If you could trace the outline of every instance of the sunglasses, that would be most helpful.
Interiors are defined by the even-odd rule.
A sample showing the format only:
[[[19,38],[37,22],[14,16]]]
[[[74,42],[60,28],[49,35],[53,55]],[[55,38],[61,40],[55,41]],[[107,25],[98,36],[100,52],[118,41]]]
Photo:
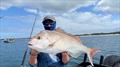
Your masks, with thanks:
[[[43,25],[50,25],[55,23],[55,22],[49,19],[44,21],[43,20]]]

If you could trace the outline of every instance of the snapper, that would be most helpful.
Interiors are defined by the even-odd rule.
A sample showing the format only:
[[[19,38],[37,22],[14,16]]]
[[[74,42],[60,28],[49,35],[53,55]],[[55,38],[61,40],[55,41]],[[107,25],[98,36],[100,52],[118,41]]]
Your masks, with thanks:
[[[83,54],[83,52],[87,54],[90,62],[92,66],[94,66],[92,60],[92,58],[98,50],[99,49],[93,48],[89,48],[81,43],[80,38],[73,35],[67,33],[63,31],[54,31],[44,30],[42,31],[35,36],[31,38],[31,40],[27,43],[29,44],[28,47],[35,50],[39,52],[50,53],[48,54],[56,55],[58,53],[62,52],[67,51],[70,56],[75,58],[79,57],[82,52]]]

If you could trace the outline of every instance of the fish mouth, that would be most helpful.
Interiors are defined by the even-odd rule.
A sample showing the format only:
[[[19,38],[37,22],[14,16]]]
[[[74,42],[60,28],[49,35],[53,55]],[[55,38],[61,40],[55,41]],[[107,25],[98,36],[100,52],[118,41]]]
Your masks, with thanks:
[[[32,45],[28,44],[28,47],[32,49],[34,47]]]
[[[34,46],[32,44],[28,44],[28,47],[31,48]]]
[[[30,46],[32,46],[32,44],[27,44]]]

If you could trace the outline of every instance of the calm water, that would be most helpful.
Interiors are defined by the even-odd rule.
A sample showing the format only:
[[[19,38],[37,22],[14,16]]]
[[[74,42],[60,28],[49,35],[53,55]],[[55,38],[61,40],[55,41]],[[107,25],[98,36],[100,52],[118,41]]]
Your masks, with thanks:
[[[110,35],[106,36],[91,36],[81,37],[82,42],[86,45],[90,47],[93,47],[101,49],[101,52],[97,53],[95,57],[94,56],[94,61],[95,63],[99,63],[99,61],[98,61],[101,55],[104,55],[105,57],[111,55],[119,55],[120,57],[120,35]],[[2,39],[1,41],[0,39],[0,67],[20,67],[23,55],[25,50],[26,50],[27,46],[27,44],[28,40],[26,39],[16,39],[16,42],[15,43],[7,44],[8,43],[3,43]],[[68,67],[73,67],[80,63],[81,61],[82,63],[83,57],[83,53],[81,56],[76,59],[71,59],[70,63],[67,65],[65,66]],[[26,66],[29,67],[28,64],[28,58],[29,52],[27,53]]]

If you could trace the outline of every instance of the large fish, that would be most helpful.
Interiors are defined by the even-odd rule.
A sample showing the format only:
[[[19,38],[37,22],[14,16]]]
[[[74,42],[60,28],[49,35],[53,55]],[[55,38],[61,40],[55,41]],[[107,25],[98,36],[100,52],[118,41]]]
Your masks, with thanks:
[[[80,56],[81,52],[83,52],[87,54],[90,62],[93,67],[93,65],[92,58],[96,52],[98,50],[94,48],[89,48],[81,43],[80,39],[77,37],[70,34],[68,34],[64,32],[52,31],[44,30],[40,32],[40,33],[30,39],[32,40],[29,41],[29,45],[28,45],[30,48],[35,50],[39,52],[43,52],[55,55],[58,53],[66,51],[67,51],[69,55],[75,58],[76,58]]]

